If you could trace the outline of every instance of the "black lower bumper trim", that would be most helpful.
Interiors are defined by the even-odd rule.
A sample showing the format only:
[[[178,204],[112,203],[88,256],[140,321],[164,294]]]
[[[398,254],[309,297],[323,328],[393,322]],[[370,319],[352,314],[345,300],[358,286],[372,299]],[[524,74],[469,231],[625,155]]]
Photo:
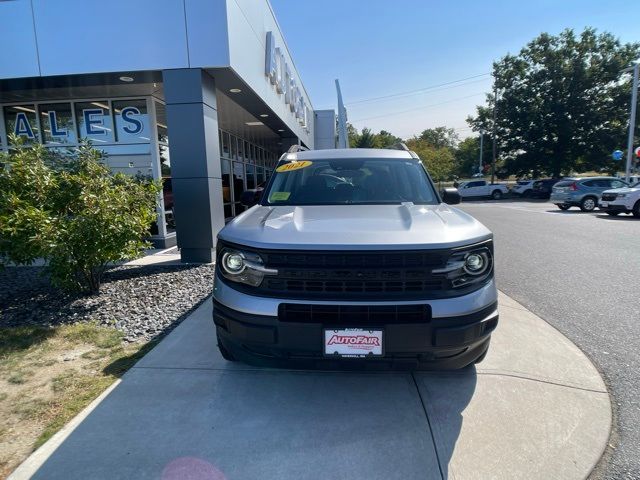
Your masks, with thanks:
[[[395,364],[412,365],[416,368],[438,369],[443,368],[461,368],[469,364],[486,352],[491,332],[496,328],[498,321],[497,302],[469,315],[441,318],[430,318],[424,322],[397,323],[397,319],[386,324],[377,323],[376,327],[384,329],[385,357],[368,359],[361,361],[371,365],[387,366]],[[223,343],[225,350],[232,352],[235,357],[253,364],[276,366],[289,366],[293,363],[301,364],[306,368],[318,365],[339,364],[354,365],[359,362],[351,359],[342,360],[324,357],[322,340],[324,327],[335,328],[336,322],[312,323],[306,318],[299,322],[289,316],[283,321],[277,316],[253,315],[235,311],[214,300],[213,318],[217,328],[219,341]],[[343,319],[345,328],[363,326],[351,324]]]
[[[606,212],[616,212],[625,213],[632,212],[626,206],[622,205],[613,205],[609,204],[607,207],[599,206],[599,209],[602,210]]]

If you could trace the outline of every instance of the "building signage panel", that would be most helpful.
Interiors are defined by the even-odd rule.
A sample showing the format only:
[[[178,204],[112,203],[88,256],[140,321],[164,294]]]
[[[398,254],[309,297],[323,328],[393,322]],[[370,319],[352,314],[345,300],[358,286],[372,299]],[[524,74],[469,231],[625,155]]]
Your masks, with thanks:
[[[77,144],[77,138],[86,138],[99,143],[150,143],[149,124],[145,99],[135,100],[113,101],[116,131],[114,136],[112,109],[107,101],[77,102],[73,104],[69,103],[31,104],[4,107],[6,134],[12,133],[29,141],[40,141],[40,128],[42,128],[42,140],[45,145]],[[73,118],[72,108],[75,108],[76,125]],[[37,110],[39,117],[35,116]]]
[[[284,101],[294,115],[299,124],[304,128],[306,132],[309,132],[308,117],[309,119],[309,110],[296,80],[292,74],[291,68],[287,62],[281,48],[276,46],[275,37],[271,31],[268,31],[266,41],[266,50],[265,73],[270,82],[274,87],[277,93],[284,96]]]

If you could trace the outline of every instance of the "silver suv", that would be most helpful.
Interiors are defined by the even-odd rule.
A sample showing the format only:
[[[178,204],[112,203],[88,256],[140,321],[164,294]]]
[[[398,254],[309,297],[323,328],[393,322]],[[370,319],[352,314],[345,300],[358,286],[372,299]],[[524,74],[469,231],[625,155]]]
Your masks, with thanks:
[[[258,204],[241,214],[218,233],[213,319],[217,330],[219,348],[224,358],[260,365],[336,368],[362,368],[457,369],[482,360],[488,350],[491,333],[498,323],[497,292],[494,281],[492,232],[469,215],[442,202],[457,203],[461,200],[456,189],[446,189],[440,197],[416,153],[405,150],[355,149],[304,151],[283,154]]]
[[[562,210],[567,210],[573,206],[577,206],[583,211],[592,211],[597,207],[603,192],[610,189],[621,188],[627,186],[626,182],[614,177],[592,177],[588,178],[567,179],[560,181],[553,186],[550,201]]]

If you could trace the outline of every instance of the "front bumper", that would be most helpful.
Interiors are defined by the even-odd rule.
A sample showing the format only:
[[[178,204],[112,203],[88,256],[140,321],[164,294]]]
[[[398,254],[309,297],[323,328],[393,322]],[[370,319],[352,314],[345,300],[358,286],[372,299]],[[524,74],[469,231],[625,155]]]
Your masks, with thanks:
[[[609,202],[599,202],[599,209],[606,212],[610,212],[631,213],[632,209],[623,204],[616,204]]]
[[[276,367],[297,366],[304,368],[363,368],[455,369],[467,366],[483,354],[487,349],[491,333],[498,324],[497,293],[493,280],[475,292],[457,298],[406,302],[315,302],[255,297],[247,295],[232,289],[216,279],[213,314],[219,340],[225,349],[238,359],[251,364],[267,365]],[[364,360],[340,359],[325,356],[323,352],[323,328],[335,327],[336,323],[301,321],[287,317],[286,321],[280,316],[280,304],[315,305],[319,306],[374,307],[396,305],[419,305],[428,304],[431,314],[428,321],[404,323],[379,321],[374,326],[384,330],[384,356]],[[364,326],[340,319],[340,325],[346,328]]]

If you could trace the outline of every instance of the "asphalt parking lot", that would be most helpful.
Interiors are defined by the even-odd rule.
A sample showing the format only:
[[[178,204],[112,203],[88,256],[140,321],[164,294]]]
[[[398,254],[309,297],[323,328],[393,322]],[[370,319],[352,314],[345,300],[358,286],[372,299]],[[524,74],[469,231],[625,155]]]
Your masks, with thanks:
[[[556,327],[583,350],[602,372],[613,398],[615,424],[610,447],[592,477],[612,479],[640,479],[640,338],[640,298],[638,287],[640,276],[640,221],[628,215],[611,217],[601,212],[583,213],[578,208],[563,212],[548,202],[507,200],[463,202],[461,208],[474,216],[494,232],[496,249],[496,268],[498,288]]]

